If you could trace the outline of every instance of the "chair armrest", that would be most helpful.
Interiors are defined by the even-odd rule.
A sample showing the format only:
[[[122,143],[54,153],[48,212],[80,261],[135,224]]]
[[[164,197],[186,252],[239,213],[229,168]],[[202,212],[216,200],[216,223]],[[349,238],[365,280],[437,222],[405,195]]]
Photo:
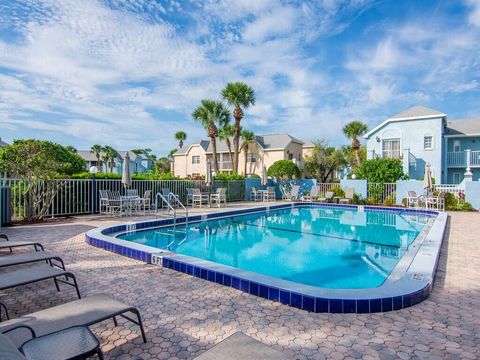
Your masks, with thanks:
[[[20,324],[12,327],[6,330],[2,331],[3,334],[6,334],[12,331],[17,330],[23,328],[29,330],[32,336],[32,338],[36,338],[36,334],[33,328],[29,326],[24,324]]]
[[[9,241],[9,239],[7,235],[5,234],[0,234],[0,239],[2,239],[2,238],[6,240],[7,241]]]

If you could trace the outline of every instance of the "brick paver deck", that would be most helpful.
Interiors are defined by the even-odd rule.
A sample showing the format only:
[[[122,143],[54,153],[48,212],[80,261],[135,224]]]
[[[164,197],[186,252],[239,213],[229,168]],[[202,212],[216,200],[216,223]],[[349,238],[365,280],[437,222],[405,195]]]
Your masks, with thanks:
[[[434,289],[429,299],[418,305],[404,310],[370,315],[360,314],[313,314],[167,269],[149,265],[89,246],[84,242],[84,232],[96,226],[102,226],[119,220],[79,218],[67,223],[7,228],[5,232],[14,239],[37,239],[50,251],[62,255],[68,268],[76,273],[83,295],[104,292],[127,303],[138,306],[145,321],[148,343],[143,345],[136,326],[121,322],[116,328],[111,320],[92,327],[100,340],[108,359],[129,359],[136,356],[146,359],[191,359],[236,331],[241,331],[298,359],[343,359],[364,358],[473,359],[480,358],[480,215],[476,213],[453,213],[445,240]],[[8,305],[13,317],[75,299],[75,291],[64,285],[60,293],[56,292],[53,282],[31,285],[4,292],[1,297]]]

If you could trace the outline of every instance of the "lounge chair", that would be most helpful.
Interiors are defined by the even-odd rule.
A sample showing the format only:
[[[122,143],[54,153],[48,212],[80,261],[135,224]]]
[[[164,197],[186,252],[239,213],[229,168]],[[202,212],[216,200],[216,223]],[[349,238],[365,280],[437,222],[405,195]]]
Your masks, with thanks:
[[[44,250],[43,245],[39,243],[34,241],[18,240],[9,240],[8,236],[5,234],[0,234],[0,239],[4,239],[7,241],[4,241],[0,242],[0,249],[9,249],[11,253],[12,251],[13,253],[13,248],[22,247],[33,246],[36,251],[39,251],[39,248],[42,252]]]
[[[226,207],[227,197],[227,189],[225,188],[218,188],[216,192],[216,193],[210,195],[210,200],[212,207],[215,203],[216,206],[221,207],[222,201]]]
[[[59,282],[75,287],[79,299],[81,296],[76,279],[73,273],[64,269],[59,268],[55,266],[51,266],[47,264],[40,264],[42,265],[37,265],[12,271],[4,272],[0,273],[0,291],[19,286],[30,284],[49,279],[53,279],[57,290],[60,291],[58,283]],[[72,278],[72,282],[68,281]],[[7,317],[8,319],[8,312]]]
[[[299,200],[300,198],[300,186],[298,185],[293,185],[290,192],[289,196],[289,200],[292,201]]]
[[[307,195],[304,194],[302,197],[302,201],[306,201],[311,202],[318,199],[319,194],[320,190],[320,186],[317,185],[312,187],[310,193]]]
[[[348,204],[353,200],[354,194],[354,188],[345,188],[344,193],[345,191],[345,195],[344,198],[339,199],[339,203],[342,204]]]
[[[324,196],[319,198],[318,201],[323,202],[332,202],[334,196],[334,192],[330,191],[327,191]]]
[[[119,301],[112,298],[105,294],[97,294],[88,297],[59,305],[33,313],[24,315],[20,317],[2,322],[0,322],[0,332],[4,333],[8,331],[7,336],[13,341],[16,346],[19,346],[32,337],[31,332],[24,327],[31,328],[37,336],[40,336],[57,332],[75,326],[89,326],[111,318],[117,327],[116,315],[122,317],[138,325],[139,325],[143,341],[146,342],[145,332],[139,311],[134,307],[124,304]],[[126,313],[133,313],[137,318],[136,320],[126,315]]]
[[[53,260],[57,261],[61,264],[58,266],[65,270],[65,266],[63,260],[59,256],[51,254],[47,252],[43,251],[37,251],[35,252],[31,252],[12,255],[4,256],[0,257],[0,268],[5,267],[18,265],[31,263],[44,261],[52,264]]]

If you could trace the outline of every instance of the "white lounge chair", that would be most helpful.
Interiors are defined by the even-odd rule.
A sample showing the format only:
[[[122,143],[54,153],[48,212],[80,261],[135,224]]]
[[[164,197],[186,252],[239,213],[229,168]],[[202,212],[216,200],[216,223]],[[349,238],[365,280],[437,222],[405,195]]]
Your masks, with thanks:
[[[317,185],[312,187],[309,194],[307,195],[304,194],[302,197],[302,200],[305,201],[311,202],[318,199],[319,194],[320,190],[320,186]]]
[[[345,188],[344,193],[345,191],[345,195],[344,198],[339,199],[339,203],[344,204],[348,204],[353,200],[354,194],[354,188]]]
[[[330,191],[327,191],[324,196],[319,198],[318,201],[323,202],[332,202],[334,196],[334,192]]]
[[[290,191],[289,198],[290,201],[300,200],[300,186],[298,185],[293,185]]]

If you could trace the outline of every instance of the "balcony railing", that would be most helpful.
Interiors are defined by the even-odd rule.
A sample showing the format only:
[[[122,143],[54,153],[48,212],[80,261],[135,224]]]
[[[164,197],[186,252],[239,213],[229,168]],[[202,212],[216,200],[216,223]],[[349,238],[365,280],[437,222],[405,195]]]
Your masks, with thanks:
[[[471,151],[471,166],[480,166],[480,151]]]
[[[455,152],[448,152],[447,155],[447,165],[450,166],[454,166],[465,167],[466,165],[466,152],[464,151],[459,151]]]

